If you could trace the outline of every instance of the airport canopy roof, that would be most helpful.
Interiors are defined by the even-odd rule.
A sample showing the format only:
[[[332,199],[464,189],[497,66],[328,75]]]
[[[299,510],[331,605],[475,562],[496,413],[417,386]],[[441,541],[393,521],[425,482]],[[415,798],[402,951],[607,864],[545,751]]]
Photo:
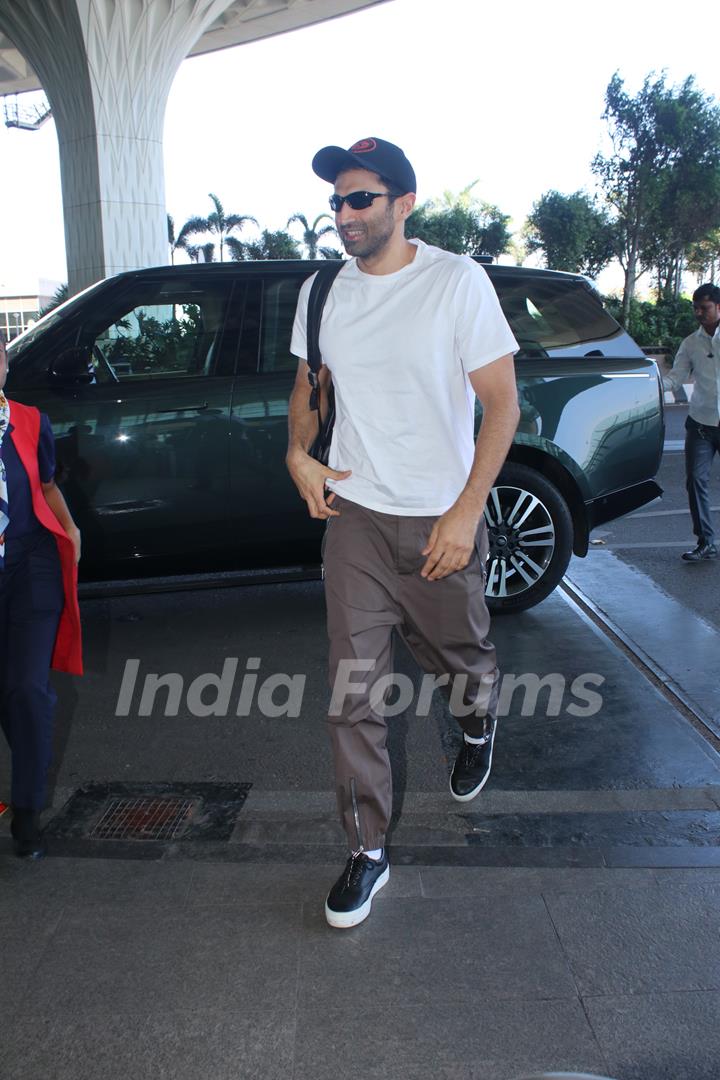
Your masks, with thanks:
[[[292,30],[367,7],[386,0],[233,0],[221,15],[202,36],[188,54],[193,56],[231,47]],[[11,94],[41,89],[41,83],[30,65],[7,37],[0,32],[0,95]]]

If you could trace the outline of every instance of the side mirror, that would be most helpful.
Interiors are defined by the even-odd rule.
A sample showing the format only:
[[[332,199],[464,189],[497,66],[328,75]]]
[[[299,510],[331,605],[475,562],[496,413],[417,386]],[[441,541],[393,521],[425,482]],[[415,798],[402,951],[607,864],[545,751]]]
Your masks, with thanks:
[[[50,378],[56,385],[67,386],[89,384],[94,381],[94,373],[89,351],[78,347],[74,347],[63,351],[52,361],[49,370]]]

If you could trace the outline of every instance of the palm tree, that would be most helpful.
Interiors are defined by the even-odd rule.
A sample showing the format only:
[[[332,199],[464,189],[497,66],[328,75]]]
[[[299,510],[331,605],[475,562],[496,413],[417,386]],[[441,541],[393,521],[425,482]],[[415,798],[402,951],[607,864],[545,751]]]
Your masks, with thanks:
[[[248,259],[247,250],[248,245],[237,238],[232,236],[227,238],[225,243],[227,248],[230,253],[230,257],[232,261],[242,261]]]
[[[319,223],[325,219],[332,222],[332,217],[326,213],[319,214],[310,225],[304,214],[296,213],[291,216],[286,223],[288,227],[295,222],[299,222],[303,228],[303,235],[302,239],[307,251],[307,258],[313,260],[317,258],[319,240],[330,233],[337,235],[333,223],[318,229]]]
[[[174,222],[174,218],[168,213],[166,214],[167,228],[167,236],[170,252],[171,263],[174,264],[174,255],[176,248],[176,240]]]
[[[441,200],[430,200],[433,209],[453,209],[460,207],[463,209],[470,209],[477,202],[477,198],[472,194],[472,190],[479,182],[479,178],[470,183],[458,193],[453,192],[448,189],[444,190]]]
[[[250,215],[226,214],[223,206],[216,194],[208,193],[215,209],[205,218],[191,219],[184,228],[191,226],[191,234],[204,233],[209,233],[217,237],[219,250],[219,261],[223,261],[225,244],[229,235],[235,230],[240,230],[246,223],[250,222],[257,225],[256,219]]]
[[[190,244],[189,238],[199,232],[204,231],[204,219],[194,216],[184,223],[176,236],[175,231],[174,220],[171,214],[167,214],[167,230],[171,261],[173,265],[176,251],[184,251],[194,261],[198,261],[197,256],[198,247]],[[213,261],[209,259],[205,261]]]
[[[52,296],[46,305],[38,312],[38,317],[41,317],[62,304],[69,298],[68,284],[64,283],[59,285],[55,290]]]
[[[215,244],[211,241],[204,244],[198,245],[187,244],[183,247],[192,262],[211,262],[215,261]]]
[[[301,253],[297,242],[286,232],[282,230],[275,231],[263,230],[259,240],[245,244],[233,237],[228,238],[227,245],[231,252],[231,257],[234,261],[259,260],[301,259]]]

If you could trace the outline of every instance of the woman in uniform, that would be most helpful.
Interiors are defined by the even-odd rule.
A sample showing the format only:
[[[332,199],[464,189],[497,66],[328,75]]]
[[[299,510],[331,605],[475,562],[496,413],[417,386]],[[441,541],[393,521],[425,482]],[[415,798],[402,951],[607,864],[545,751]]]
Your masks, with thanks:
[[[8,372],[5,344],[0,338],[0,724],[10,747],[12,764],[12,834],[15,851],[20,857],[39,858],[45,850],[39,826],[39,813],[45,807],[49,766],[51,761],[56,696],[50,682],[50,669],[82,674],[81,636],[77,592],[77,566],[80,556],[80,533],[54,480],[55,466],[54,439],[48,418],[36,409],[7,399],[3,391]]]

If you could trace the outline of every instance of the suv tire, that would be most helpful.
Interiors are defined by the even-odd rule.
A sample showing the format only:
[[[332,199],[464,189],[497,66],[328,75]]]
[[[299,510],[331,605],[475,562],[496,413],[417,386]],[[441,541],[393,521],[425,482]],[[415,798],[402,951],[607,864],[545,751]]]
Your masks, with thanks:
[[[534,469],[518,463],[506,463],[492,490],[485,509],[485,518],[488,528],[490,547],[486,568],[486,600],[490,611],[494,614],[517,612],[533,607],[549,595],[564,575],[572,553],[573,525],[568,505],[556,486]]]

